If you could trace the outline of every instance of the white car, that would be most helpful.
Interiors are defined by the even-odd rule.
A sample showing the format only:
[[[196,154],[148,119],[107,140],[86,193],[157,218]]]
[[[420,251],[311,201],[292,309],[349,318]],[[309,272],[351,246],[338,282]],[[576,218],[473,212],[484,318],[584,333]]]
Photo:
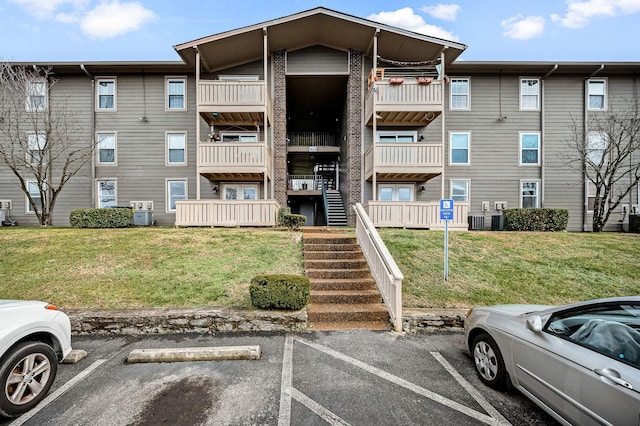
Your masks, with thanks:
[[[8,417],[18,416],[31,409],[43,399],[51,387],[56,376],[58,364],[71,352],[71,327],[69,317],[55,307],[45,302],[34,301],[0,300],[0,415]]]
[[[640,296],[633,296],[595,300],[557,307],[537,305],[504,305],[471,309],[465,321],[465,339],[474,360],[475,368],[481,381],[494,388],[514,387],[564,425],[640,425]]]

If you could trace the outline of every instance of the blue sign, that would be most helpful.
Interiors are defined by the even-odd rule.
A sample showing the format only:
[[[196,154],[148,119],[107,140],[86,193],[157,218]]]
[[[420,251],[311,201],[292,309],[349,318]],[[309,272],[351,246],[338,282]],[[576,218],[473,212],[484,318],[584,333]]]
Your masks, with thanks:
[[[454,216],[454,201],[451,199],[440,199],[440,220],[453,220]]]

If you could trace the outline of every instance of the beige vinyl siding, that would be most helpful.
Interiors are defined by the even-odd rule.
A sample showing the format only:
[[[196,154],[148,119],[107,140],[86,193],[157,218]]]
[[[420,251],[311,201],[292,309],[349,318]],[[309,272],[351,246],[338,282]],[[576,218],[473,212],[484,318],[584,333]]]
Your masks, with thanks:
[[[207,73],[203,73],[201,79],[218,79],[220,75],[227,76],[242,76],[253,75],[258,76],[258,80],[264,80],[264,66],[262,60],[258,60],[247,63],[230,68],[218,71],[213,74]]]
[[[314,46],[291,52],[287,52],[287,75],[294,75],[298,74],[311,75],[321,75],[325,74],[336,75],[345,75],[349,73],[349,57],[348,52],[332,49],[321,46]]]

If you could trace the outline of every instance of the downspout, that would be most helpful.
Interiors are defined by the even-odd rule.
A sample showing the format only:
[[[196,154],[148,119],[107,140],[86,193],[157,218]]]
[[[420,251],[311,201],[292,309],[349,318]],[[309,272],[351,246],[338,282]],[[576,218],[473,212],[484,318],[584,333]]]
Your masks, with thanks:
[[[603,70],[606,65],[601,64],[599,68],[586,77],[584,81],[584,92],[583,97],[584,101],[583,110],[583,132],[584,138],[583,142],[585,150],[588,148],[587,143],[588,125],[587,127],[588,115],[588,80]],[[583,167],[582,165],[583,174],[582,178],[583,184],[583,232],[587,232],[588,226],[587,222],[588,218],[588,208],[587,185],[587,181],[586,166],[583,159]]]
[[[373,74],[374,78],[372,82],[372,114],[373,122],[372,133],[373,131],[372,140],[372,153],[371,157],[372,165],[372,200],[377,201],[377,175],[376,165],[377,131],[377,121],[376,100],[378,88],[377,87],[377,82],[375,78],[377,74],[378,37],[381,28],[377,28],[374,36],[373,55]],[[366,166],[366,158],[364,158],[365,164]],[[364,167],[366,173],[366,167]]]
[[[89,73],[84,64],[80,64],[80,68],[87,76],[91,81],[91,109],[92,113],[91,128],[92,152],[91,157],[91,188],[90,192],[91,196],[91,206],[95,208],[95,199],[96,201],[95,192],[95,188],[96,184],[95,181],[96,177],[95,164],[95,155],[94,151],[96,142],[95,137],[96,123],[95,100],[95,78]]]
[[[546,127],[545,116],[545,79],[547,78],[558,69],[559,65],[555,64],[553,68],[544,75],[541,79],[541,101],[540,105],[541,125],[541,152],[540,156],[541,168],[541,183],[540,187],[541,195],[541,202],[540,207],[545,208],[545,183],[546,179],[545,158],[546,147],[545,138],[546,133],[545,131]]]
[[[196,46],[194,47],[195,53],[195,66],[196,100],[196,112],[195,117],[196,123],[196,199],[201,200],[201,186],[200,163],[200,147],[202,139],[201,136],[201,120],[199,108],[200,96],[200,53]]]

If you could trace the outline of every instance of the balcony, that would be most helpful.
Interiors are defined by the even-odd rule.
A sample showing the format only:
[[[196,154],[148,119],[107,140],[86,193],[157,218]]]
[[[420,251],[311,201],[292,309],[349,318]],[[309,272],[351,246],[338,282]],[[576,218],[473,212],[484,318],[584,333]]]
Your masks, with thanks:
[[[208,124],[213,125],[223,123],[237,125],[251,125],[257,123],[263,126],[267,120],[271,123],[273,106],[268,87],[264,81],[234,81],[200,80],[198,84],[197,100],[199,113]]]
[[[431,229],[444,229],[445,225],[439,218],[439,201],[421,202],[369,201],[365,207],[369,216],[376,227],[420,228]],[[456,202],[454,205],[454,220],[449,222],[449,229],[458,230],[468,230],[468,221],[469,203]]]
[[[265,176],[271,180],[272,174],[272,154],[271,147],[267,146],[265,142],[201,142],[198,146],[198,168],[199,174],[211,180],[262,180]]]
[[[370,181],[376,172],[376,180],[395,181],[399,180],[422,181],[429,180],[442,173],[444,162],[444,149],[442,144],[430,144],[415,142],[417,143],[375,143],[365,152],[365,178]]]
[[[209,227],[218,226],[225,227],[248,226],[277,226],[277,216],[280,206],[275,200],[185,200],[176,202],[176,219],[175,226],[205,226]]]
[[[365,112],[365,119],[368,126],[373,126],[374,110],[378,126],[426,126],[443,112],[444,108],[443,97],[444,89],[442,80],[424,80],[416,78],[394,77],[373,83],[366,97]],[[429,83],[422,82],[429,81]]]
[[[287,148],[288,152],[333,152],[340,153],[339,137],[336,133],[314,132],[290,132],[287,137]]]

